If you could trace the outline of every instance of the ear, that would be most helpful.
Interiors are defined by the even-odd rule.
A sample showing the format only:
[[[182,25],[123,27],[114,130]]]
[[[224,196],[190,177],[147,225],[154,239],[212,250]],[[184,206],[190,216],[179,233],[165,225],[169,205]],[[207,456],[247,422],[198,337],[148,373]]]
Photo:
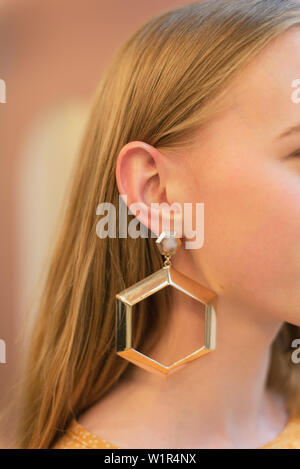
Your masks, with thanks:
[[[117,159],[116,168],[116,178],[117,184],[120,194],[130,210],[140,222],[158,236],[162,231],[167,230],[176,231],[180,237],[182,233],[182,212],[180,204],[175,201],[171,201],[167,200],[167,184],[171,167],[169,163],[169,157],[163,154],[152,146],[140,141],[134,141],[125,145],[120,152]]]

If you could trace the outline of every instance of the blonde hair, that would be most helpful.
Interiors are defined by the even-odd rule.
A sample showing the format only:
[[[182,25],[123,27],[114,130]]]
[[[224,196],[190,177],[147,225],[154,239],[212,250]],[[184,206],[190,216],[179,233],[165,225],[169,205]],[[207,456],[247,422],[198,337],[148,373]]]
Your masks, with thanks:
[[[106,394],[133,365],[115,354],[115,294],[161,268],[162,260],[152,238],[99,238],[96,233],[96,206],[102,202],[109,202],[118,208],[119,198],[115,175],[116,158],[124,145],[131,141],[143,141],[161,150],[179,148],[189,144],[193,132],[213,117],[218,105],[218,99],[230,82],[230,78],[251,60],[274,38],[289,28],[300,23],[300,6],[298,2],[286,0],[211,0],[194,3],[157,15],[137,30],[118,51],[103,75],[96,91],[84,137],[79,150],[69,195],[66,203],[62,225],[51,258],[38,310],[26,364],[17,439],[17,448],[49,448],[65,430],[71,420]],[[285,322],[272,346],[272,356],[267,385],[278,390],[285,395],[293,412],[300,413],[300,405],[295,398],[300,392],[300,369],[291,360],[289,352],[292,340],[300,332],[297,327]],[[134,348],[149,350],[160,338],[167,320],[166,310],[169,300],[166,289],[151,298],[151,302],[138,304],[135,320]],[[150,337],[146,342],[146,332],[150,329]]]

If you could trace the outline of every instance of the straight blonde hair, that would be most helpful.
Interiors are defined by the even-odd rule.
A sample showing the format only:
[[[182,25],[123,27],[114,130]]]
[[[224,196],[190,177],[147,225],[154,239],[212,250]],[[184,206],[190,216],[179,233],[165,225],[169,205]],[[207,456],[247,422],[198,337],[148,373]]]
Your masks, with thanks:
[[[21,448],[50,448],[63,433],[72,419],[100,399],[123,377],[127,376],[132,364],[115,354],[115,294],[162,267],[162,258],[155,246],[154,238],[99,238],[96,233],[96,206],[102,202],[109,202],[118,208],[119,198],[115,175],[116,158],[124,145],[131,141],[143,141],[163,151],[179,148],[189,144],[194,131],[214,116],[221,96],[233,76],[252,59],[274,38],[289,28],[300,24],[300,5],[297,1],[281,0],[211,0],[194,3],[159,14],[148,21],[133,34],[116,53],[99,82],[92,105],[83,140],[79,149],[70,189],[66,200],[63,219],[49,263],[25,365],[21,395],[21,404],[16,447]],[[300,415],[300,404],[296,397],[300,395],[300,368],[291,361],[290,346],[300,328],[284,322],[272,346],[272,355],[267,385],[286,396],[291,413]],[[136,306],[134,346],[137,350],[144,347],[145,353],[160,339],[168,318],[164,306],[170,303],[165,289],[149,301]]]

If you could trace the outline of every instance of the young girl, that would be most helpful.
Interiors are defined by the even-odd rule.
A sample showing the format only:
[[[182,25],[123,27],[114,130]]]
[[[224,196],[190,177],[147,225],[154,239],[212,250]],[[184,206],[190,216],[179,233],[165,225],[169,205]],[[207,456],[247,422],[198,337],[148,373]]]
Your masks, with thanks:
[[[78,158],[62,225],[52,257],[32,335],[26,366],[17,448],[300,448],[300,365],[299,361],[300,313],[300,3],[288,0],[207,0],[168,11],[151,19],[130,37],[115,56],[100,81]],[[163,256],[156,241],[168,219],[184,227],[175,253]],[[151,296],[146,278],[163,268],[178,271],[175,289],[155,287]],[[116,209],[115,227],[105,237],[100,215],[104,215],[103,202]],[[116,295],[132,287],[139,290],[133,307],[121,299],[116,305]],[[133,213],[133,203],[151,209],[159,221],[159,228],[153,228],[144,210]],[[120,227],[125,219],[119,210],[120,194],[130,210],[121,236]],[[175,205],[180,208],[171,215],[160,204]],[[140,221],[140,236],[132,236],[134,223]],[[191,290],[207,294],[206,301],[197,299]],[[211,310],[211,298],[217,299]],[[178,361],[183,366],[171,368]]]

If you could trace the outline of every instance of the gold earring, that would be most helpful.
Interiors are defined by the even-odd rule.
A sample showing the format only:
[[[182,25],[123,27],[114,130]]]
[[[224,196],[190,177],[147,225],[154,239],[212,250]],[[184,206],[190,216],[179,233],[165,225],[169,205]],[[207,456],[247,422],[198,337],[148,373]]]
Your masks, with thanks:
[[[182,366],[193,360],[210,352],[216,348],[216,312],[214,307],[217,297],[215,293],[186,276],[172,267],[170,259],[181,244],[181,240],[176,236],[176,232],[163,231],[156,241],[161,254],[165,257],[164,266],[157,271],[116,295],[116,352],[118,355],[151,373],[165,376],[177,370]],[[205,343],[201,348],[170,365],[166,366],[157,361],[152,359],[136,350],[132,346],[132,309],[134,305],[167,286],[171,286],[205,305]]]

